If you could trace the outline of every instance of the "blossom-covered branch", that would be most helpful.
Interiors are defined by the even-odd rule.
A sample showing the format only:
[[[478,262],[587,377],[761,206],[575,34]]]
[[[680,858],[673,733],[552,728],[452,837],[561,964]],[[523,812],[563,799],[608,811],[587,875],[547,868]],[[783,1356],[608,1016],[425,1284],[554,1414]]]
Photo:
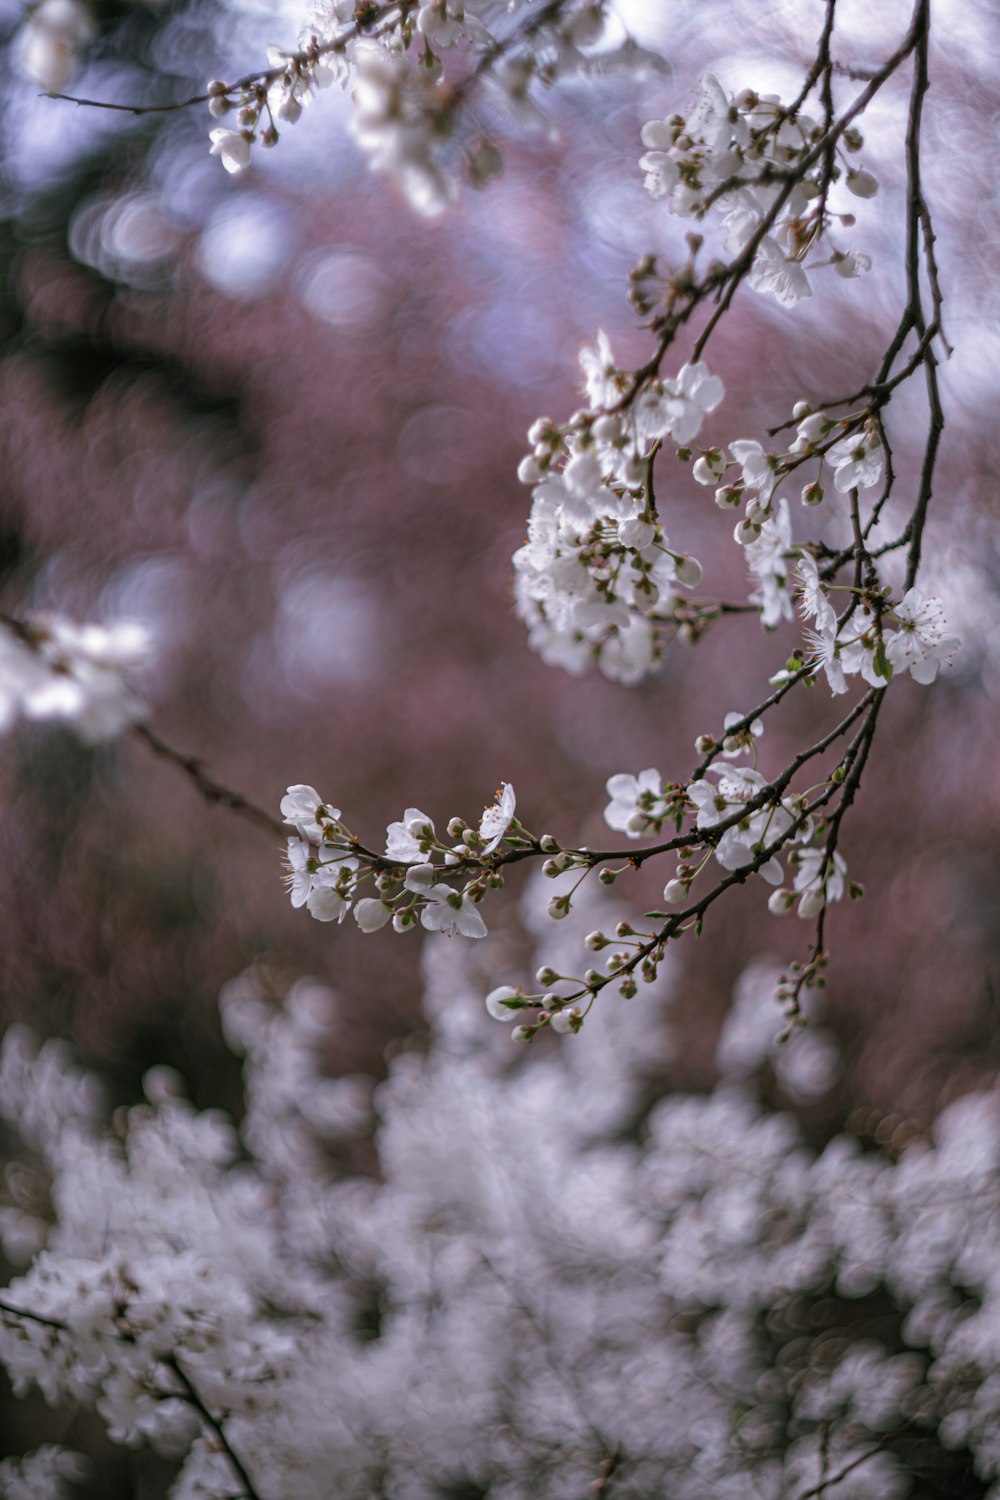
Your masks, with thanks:
[[[213,79],[204,91],[170,103],[104,101],[67,94],[55,83],[50,96],[82,106],[111,109],[139,116],[168,113],[206,103],[213,117],[234,121],[211,129],[211,150],[230,174],[250,166],[253,147],[272,148],[321,91],[335,84],[352,89],[356,110],[351,128],[374,170],[395,176],[418,211],[436,215],[455,197],[462,177],[478,186],[502,169],[502,156],[496,137],[485,130],[481,118],[466,120],[466,105],[482,83],[489,83],[508,114],[526,129],[548,128],[536,94],[561,79],[587,73],[593,68],[659,69],[663,63],[630,40],[613,52],[601,47],[607,0],[548,0],[540,6],[521,0],[318,0],[294,50],[270,46],[267,67],[230,81]],[[66,0],[44,0],[46,15],[29,18],[27,26],[48,31],[58,26]],[[64,76],[62,53],[47,73],[43,60],[33,70],[43,84]]]
[[[593,664],[624,685],[649,677],[677,633],[692,641],[736,606],[685,598],[705,577],[701,563],[666,535],[664,497],[654,492],[654,471],[669,449],[709,489],[721,513],[743,510],[733,532],[752,578],[748,605],[770,631],[799,613],[806,623],[799,643],[771,680],[776,689],[748,713],[729,712],[720,731],[696,739],[702,762],[688,778],[664,782],[656,769],[609,778],[608,825],[638,839],[674,825],[676,835],[637,852],[580,850],[516,824],[488,844],[458,817],[448,825],[454,846],[438,842],[432,822],[414,808],[405,816],[424,839],[403,850],[390,827],[385,857],[370,854],[310,788],[292,788],[283,810],[298,832],[289,845],[293,903],[341,920],[365,879],[374,879],[378,895],[359,901],[354,913],[366,932],[390,922],[482,937],[486,929],[478,909],[508,863],[540,858],[548,875],[573,881],[548,903],[551,918],[566,917],[581,883],[598,868],[603,882],[674,852],[680,861],[664,888],[664,902],[682,908],[649,932],[619,931],[624,947],[597,931],[587,943],[595,951],[611,946],[604,973],[539,973],[540,993],[503,985],[487,1003],[501,1020],[534,1008],[535,1019],[514,1029],[517,1040],[529,1040],[541,1025],[577,1031],[599,991],[615,980],[626,997],[635,991],[636,977],[653,978],[669,940],[701,927],[706,912],[727,889],[758,875],[775,886],[768,909],[817,921],[810,957],[779,988],[791,1025],[800,1017],[802,989],[822,983],[828,903],[861,892],[838,851],[843,820],[856,795],[875,733],[881,698],[896,673],[928,685],[958,648],[939,602],[915,585],[941,427],[934,344],[940,333],[940,292],[930,215],[919,177],[921,108],[927,85],[928,5],[920,0],[903,41],[844,110],[834,109],[832,38],[836,5],[830,0],[814,66],[792,104],[747,89],[734,98],[707,78],[692,111],[651,122],[644,129],[646,189],[672,212],[697,221],[719,213],[730,261],[716,261],[698,276],[702,234],[689,235],[690,260],[677,271],[646,257],[632,274],[632,300],[657,338],[656,352],[637,371],[619,368],[605,334],[581,354],[589,404],[562,425],[543,417],[532,428],[518,477],[533,488],[527,543],[515,554],[516,598],[533,646],[548,664],[577,674]],[[903,152],[907,177],[906,304],[874,378],[847,399],[802,402],[768,436],[796,427],[794,440],[775,450],[750,437],[700,448],[700,429],[726,398],[723,383],[699,357],[741,284],[790,308],[813,293],[813,279],[825,269],[853,280],[869,269],[870,256],[832,242],[834,228],[854,226],[856,215],[836,206],[838,191],[863,202],[878,190],[872,171],[853,163],[864,142],[855,123],[876,94],[907,63],[914,77]],[[790,691],[822,674],[836,696],[860,676],[868,690],[842,722],[769,779],[757,766],[764,718]],[[877,532],[896,477],[884,419],[897,390],[922,369],[927,380],[929,427],[917,500],[900,538],[882,543]],[[668,377],[662,367],[680,331],[708,300],[715,304],[695,342],[693,358]],[[796,790],[793,779],[861,719],[847,750],[810,789]],[[793,541],[792,510],[781,488],[794,477],[813,534]],[[879,561],[907,546],[906,576],[896,585],[880,571]],[[854,540],[838,550],[826,537],[846,520]],[[819,90],[820,120],[802,109],[813,89]],[[704,889],[712,860],[729,872]],[[931,286],[932,312],[924,311],[922,271]],[[558,996],[548,988],[555,979],[577,987]],[[748,754],[752,765],[726,765]]]

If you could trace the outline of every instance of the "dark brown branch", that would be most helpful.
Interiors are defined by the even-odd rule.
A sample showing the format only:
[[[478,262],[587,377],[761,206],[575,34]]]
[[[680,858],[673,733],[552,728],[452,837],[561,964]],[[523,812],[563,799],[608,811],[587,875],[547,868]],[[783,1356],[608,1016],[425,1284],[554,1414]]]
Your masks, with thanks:
[[[241,794],[219,782],[209,775],[198,758],[178,751],[168,744],[145,724],[133,726],[132,735],[141,741],[158,757],[177,767],[187,778],[205,800],[211,804],[224,807],[270,833],[286,839],[290,830],[281,821]]]
[[[199,1413],[202,1420],[216,1438],[244,1490],[246,1500],[261,1500],[259,1495],[242,1462],[233,1449],[224,1429],[224,1425],[208,1408],[191,1378],[181,1365],[175,1351],[159,1361],[170,1370],[182,1387],[180,1392],[160,1393],[171,1398],[183,1400]],[[16,1306],[0,1297],[0,1314],[32,1322],[64,1333],[69,1332],[66,1323]],[[133,1341],[116,1329],[116,1336],[126,1343]]]
[[[417,0],[392,0],[370,23],[352,22],[332,39],[287,56],[287,61],[270,68],[249,73],[226,86],[224,96],[249,92],[263,93],[292,67],[297,70],[307,67],[323,56],[343,50],[349,41],[362,34],[375,38],[407,16]],[[127,113],[137,116],[175,112],[209,101],[212,96],[207,93],[196,94],[172,103],[151,105],[147,104],[137,105],[90,99],[57,92],[49,92],[42,97],[74,103],[79,106]]]
[[[5,1298],[0,1298],[0,1314],[15,1318],[29,1321],[62,1332],[66,1332],[66,1326],[63,1321],[51,1318],[26,1309],[20,1308],[10,1303]]]
[[[191,1377],[184,1369],[176,1353],[172,1353],[162,1361],[182,1385],[182,1391],[175,1394],[196,1410],[205,1425],[214,1435],[243,1488],[247,1500],[261,1500],[259,1495],[243,1463],[233,1448],[225,1431],[224,1423],[214,1415],[201,1396]]]

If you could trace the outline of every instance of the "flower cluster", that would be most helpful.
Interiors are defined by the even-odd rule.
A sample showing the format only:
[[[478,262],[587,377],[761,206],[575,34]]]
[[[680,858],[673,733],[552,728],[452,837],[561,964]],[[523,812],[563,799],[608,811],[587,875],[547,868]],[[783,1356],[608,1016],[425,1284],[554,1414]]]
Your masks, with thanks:
[[[646,123],[641,133],[646,152],[639,160],[650,196],[666,200],[672,213],[701,219],[712,209],[721,215],[727,253],[736,258],[754,247],[748,283],[757,293],[771,293],[780,304],[789,308],[813,292],[809,273],[829,264],[841,276],[852,277],[871,268],[869,256],[824,244],[831,218],[849,228],[855,223],[852,212],[832,213],[827,203],[831,184],[842,179],[849,193],[860,199],[871,197],[879,186],[871,173],[848,160],[864,144],[857,130],[841,131],[839,140],[830,140],[831,121],[819,122],[800,109],[791,110],[774,95],[761,95],[748,88],[732,98],[712,75],[703,79],[697,100],[686,117],[678,114]]]
[[[873,687],[885,687],[897,671],[908,672],[916,682],[926,685],[934,681],[942,663],[950,660],[961,644],[958,638],[948,634],[941,601],[935,597],[925,598],[919,589],[910,588],[899,602],[893,605],[887,589],[881,593],[869,592],[839,619],[823,587],[814,558],[804,553],[797,562],[799,607],[804,617],[815,622],[805,632],[809,663],[814,671],[823,671],[833,695],[847,692],[847,676],[859,675]]]
[[[428,931],[474,938],[484,938],[487,930],[479,909],[488,889],[503,882],[493,857],[506,840],[512,847],[539,842],[522,834],[514,816],[516,801],[512,786],[504,782],[474,829],[458,816],[448,821],[449,845],[438,838],[433,821],[417,808],[407,808],[402,819],[388,825],[384,856],[365,849],[344,823],[339,809],[323,802],[314,788],[303,784],[291,785],[281,803],[282,819],[297,831],[286,842],[287,883],[293,907],[304,906],[317,921],[342,921],[351,909],[360,929],[369,934],[390,923],[400,933],[421,925]],[[369,884],[378,894],[358,896]]]
[[[141,665],[149,658],[150,642],[145,628],[133,622],[119,622],[113,625],[77,624],[60,615],[31,615],[23,623],[7,622],[0,626],[0,730],[6,729],[18,718],[59,720],[71,726],[89,743],[110,739],[145,717],[145,707],[124,677],[127,670]]]
[[[590,405],[561,428],[543,417],[528,432],[533,451],[520,463],[519,478],[533,487],[527,542],[514,555],[516,603],[529,629],[529,642],[548,663],[578,674],[595,661],[608,677],[626,684],[638,682],[655,667],[678,620],[679,588],[695,588],[702,578],[701,564],[671,546],[657,513],[650,476],[655,452],[666,439],[685,449],[724,397],[723,383],[702,363],[683,365],[676,377],[649,380],[626,414],[613,410],[631,377],[616,368],[608,339],[601,331],[596,346],[581,353]]]
[[[113,1129],[71,1111],[77,1080],[37,1067],[24,1043],[0,1053],[0,1077],[19,1098],[41,1086],[54,1106],[36,1147],[39,1175],[52,1185],[44,1248],[0,1294],[0,1357],[19,1393],[39,1387],[52,1402],[96,1414],[114,1443],[150,1448],[172,1466],[177,1500],[224,1500],[232,1494],[358,1500],[376,1493],[580,1496],[611,1471],[623,1500],[668,1492],[678,1500],[805,1495],[845,1471],[844,1494],[902,1500],[914,1465],[933,1494],[966,1494],[971,1473],[984,1493],[1000,1479],[1000,1284],[993,1245],[1000,1202],[1000,1114],[989,1090],[954,1100],[926,1139],[896,1134],[889,1152],[840,1132],[820,1151],[808,1144],[790,1106],[828,1097],[842,1064],[833,1039],[818,1026],[775,1048],[770,970],[755,964],[742,975],[716,1054],[717,1087],[694,1093],[665,1085],[682,1052],[668,987],[621,1025],[609,1009],[568,1049],[553,1049],[512,1070],[487,1035],[474,1044],[467,1023],[483,957],[475,948],[435,944],[427,975],[428,1047],[396,1053],[378,1093],[377,1125],[360,1103],[360,1080],[326,1078],[319,1059],[348,1010],[324,985],[299,980],[281,1006],[273,976],[254,970],[227,985],[221,1003],[226,1040],[244,1059],[247,1104],[239,1135],[217,1112],[194,1110],[175,1075],[147,1079],[148,1102],[117,1111]],[[53,1500],[71,1459],[50,1448],[0,1467],[2,1494]],[[351,1171],[337,1150],[356,1142],[377,1152],[378,1170]],[[0,1106],[16,1127],[6,1088]]]
[[[720,448],[702,449],[692,468],[693,479],[705,486],[714,487],[716,505],[724,512],[744,507],[744,514],[734,529],[734,538],[743,548],[754,585],[749,599],[760,607],[762,624],[769,629],[792,616],[791,565],[797,553],[792,544],[791,518],[787,500],[776,495],[780,484],[810,460],[818,460],[817,471],[801,487],[800,500],[808,509],[821,505],[825,497],[824,466],[832,467],[835,492],[840,494],[877,485],[883,471],[883,452],[877,422],[863,415],[834,419],[799,402],[793,413],[798,422],[797,435],[785,452],[767,451],[757,439],[740,439],[729,444],[729,460]]]
[[[430,0],[418,5],[409,0],[359,6],[355,0],[317,0],[295,51],[269,48],[269,69],[233,86],[217,79],[208,85],[210,111],[219,119],[234,114],[235,124],[213,128],[211,149],[230,173],[249,167],[254,144],[269,148],[277,144],[281,130],[297,121],[318,91],[336,82],[351,87],[356,110],[351,129],[374,170],[393,176],[418,212],[437,215],[456,195],[462,174],[478,185],[502,169],[500,150],[478,121],[470,139],[459,140],[459,119],[465,97],[481,76],[491,85],[504,114],[530,130],[546,126],[546,118],[533,96],[536,86],[601,68],[644,68],[658,63],[632,43],[612,53],[594,51],[604,31],[604,0],[570,0],[532,15],[525,0]],[[476,60],[473,70],[457,77],[445,67],[448,54],[467,58],[470,50]],[[522,29],[511,29],[511,12],[529,11]]]
[[[725,871],[747,870],[780,887],[785,874],[777,852],[767,855],[769,849],[786,851],[795,870],[794,893],[777,890],[768,903],[773,914],[784,915],[799,896],[799,916],[815,917],[827,902],[840,899],[845,889],[843,857],[836,853],[828,858],[823,848],[806,848],[823,826],[805,811],[806,799],[801,796],[776,797],[766,778],[755,766],[709,764],[706,774],[684,786],[665,784],[655,767],[633,775],[621,772],[608,779],[607,790],[611,800],[603,813],[608,826],[632,838],[657,837],[668,820],[680,831],[686,816],[695,822],[683,847],[677,873],[664,885],[663,898],[669,907],[687,903],[696,880],[712,856]],[[697,747],[703,754],[716,751],[730,762],[749,749],[756,759],[756,741],[764,730],[760,720],[755,720],[743,731],[725,735],[719,747],[711,736],[700,736]],[[725,717],[727,731],[743,723],[743,716],[732,712]]]

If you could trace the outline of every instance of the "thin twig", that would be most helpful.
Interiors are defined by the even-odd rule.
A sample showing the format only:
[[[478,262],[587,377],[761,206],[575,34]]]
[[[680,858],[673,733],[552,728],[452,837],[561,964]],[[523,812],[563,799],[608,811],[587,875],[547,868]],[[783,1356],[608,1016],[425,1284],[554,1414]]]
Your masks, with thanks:
[[[180,1381],[183,1389],[179,1396],[196,1411],[217,1440],[245,1492],[246,1500],[262,1500],[242,1461],[234,1450],[224,1428],[224,1423],[214,1415],[201,1396],[191,1377],[184,1369],[176,1353],[172,1353],[162,1361]]]
[[[132,735],[142,742],[158,757],[170,763],[183,773],[204,799],[211,804],[225,807],[255,825],[282,838],[287,837],[289,830],[281,821],[240,793],[228,787],[208,774],[199,758],[177,751],[144,723],[132,727]]]

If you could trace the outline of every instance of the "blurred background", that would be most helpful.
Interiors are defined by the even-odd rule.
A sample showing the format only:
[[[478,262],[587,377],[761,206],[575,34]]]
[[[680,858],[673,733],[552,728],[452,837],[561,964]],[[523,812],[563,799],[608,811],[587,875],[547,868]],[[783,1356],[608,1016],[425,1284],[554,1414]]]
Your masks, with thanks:
[[[313,783],[370,845],[413,803],[444,825],[454,812],[474,819],[501,779],[513,782],[525,823],[569,841],[602,839],[605,778],[652,765],[672,779],[690,774],[695,736],[758,701],[798,638],[792,625],[773,638],[739,618],[721,621],[694,650],[675,644],[659,677],[637,690],[552,672],[531,654],[511,604],[510,555],[523,539],[529,496],[514,474],[534,417],[563,418],[581,402],[577,350],[605,327],[622,362],[641,361],[649,345],[626,304],[626,273],[646,250],[682,260],[685,228],[641,191],[641,124],[684,107],[708,68],[730,89],[796,90],[823,18],[819,0],[761,8],[736,0],[690,5],[618,0],[609,25],[663,59],[638,76],[611,68],[546,96],[553,132],[529,135],[485,112],[504,140],[505,173],[433,221],[417,217],[391,183],[373,177],[348,133],[350,99],[331,89],[248,172],[229,178],[209,153],[206,109],[135,118],[46,99],[26,72],[24,10],[5,1],[0,168],[0,608],[146,622],[157,640],[156,664],[140,680],[156,733],[270,810],[291,782]],[[865,901],[833,910],[827,1016],[849,1061],[838,1086],[806,1122],[819,1139],[851,1119],[859,1133],[918,1128],[942,1102],[994,1072],[999,1060],[996,707],[998,702],[996,506],[1000,216],[994,167],[1000,20],[989,3],[940,4],[926,135],[926,180],[939,235],[952,359],[944,371],[947,417],[925,572],[964,648],[932,689],[895,685],[843,847]],[[65,1038],[129,1100],[152,1061],[176,1065],[198,1102],[239,1109],[239,1066],[223,1047],[215,1004],[221,984],[254,960],[332,983],[349,1004],[331,1068],[380,1075],[389,1049],[421,1029],[419,939],[320,925],[288,907],[275,839],[198,798],[182,776],[132,737],[97,750],[45,725],[20,727],[0,746],[0,1012]],[[728,389],[702,440],[760,436],[798,401],[865,381],[896,320],[901,277],[900,146],[908,78],[898,79],[861,124],[880,196],[861,205],[850,243],[876,261],[866,281],[829,280],[791,314],[745,290],[710,345],[708,360]],[[292,47],[304,17],[294,4],[97,4],[72,91],[97,99],[159,103],[259,66],[269,41]],[[714,1044],[738,974],[752,958],[804,956],[809,928],[769,918],[759,891],[739,891],[714,911],[703,940],[679,954],[685,1046],[674,1082],[708,1088]],[[741,556],[706,492],[668,455],[657,484],[671,539],[706,563],[705,593],[745,598]],[[844,5],[837,25],[843,59],[864,67],[889,54],[906,28],[909,7]],[[835,708],[823,689],[792,694],[762,740],[762,769],[775,772]],[[904,501],[925,419],[919,392],[895,402],[889,417]],[[516,902],[490,903],[517,960]]]

